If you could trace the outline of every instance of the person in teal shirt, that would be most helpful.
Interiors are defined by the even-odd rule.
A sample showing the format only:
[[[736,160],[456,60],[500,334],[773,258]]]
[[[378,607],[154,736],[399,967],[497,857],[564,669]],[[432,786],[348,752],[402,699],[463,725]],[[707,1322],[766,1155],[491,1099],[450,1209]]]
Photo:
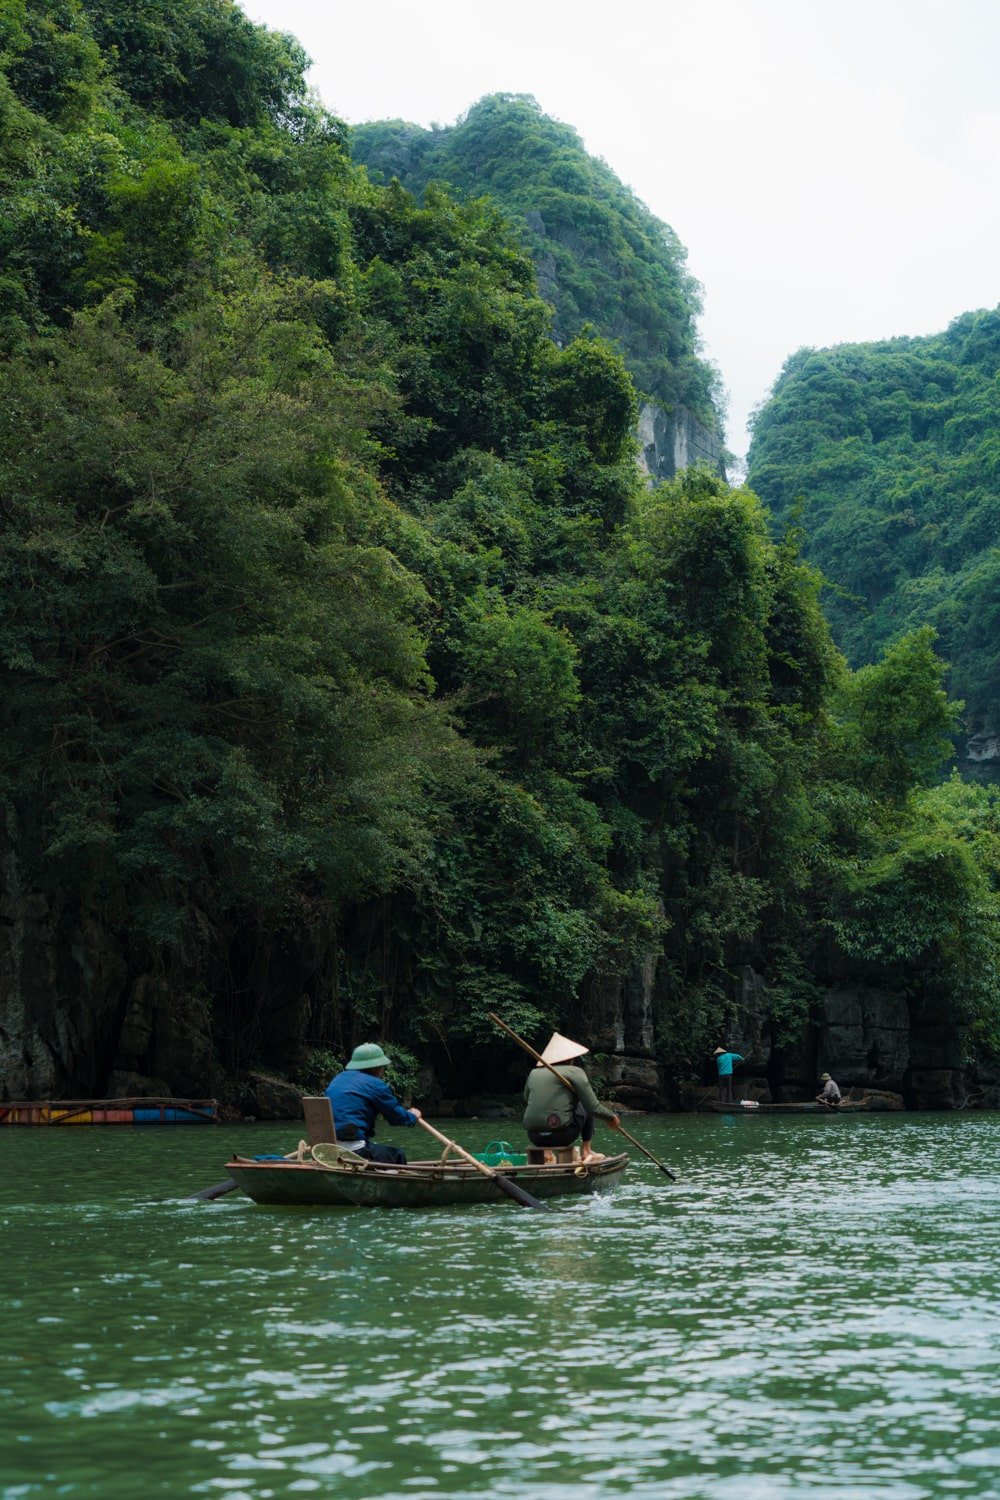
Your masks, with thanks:
[[[715,1049],[715,1056],[717,1068],[719,1098],[720,1102],[733,1102],[733,1069],[735,1064],[740,1063],[744,1060],[743,1056],[720,1047]]]

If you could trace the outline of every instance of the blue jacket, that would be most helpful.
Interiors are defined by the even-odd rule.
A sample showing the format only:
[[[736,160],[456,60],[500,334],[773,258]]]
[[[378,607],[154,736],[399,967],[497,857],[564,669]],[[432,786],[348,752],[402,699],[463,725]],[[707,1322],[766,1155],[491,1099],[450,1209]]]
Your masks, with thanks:
[[[743,1061],[743,1057],[739,1054],[731,1052],[724,1052],[716,1058],[717,1067],[719,1076],[732,1076],[734,1063]]]
[[[359,1138],[372,1139],[376,1118],[379,1113],[392,1125],[416,1126],[416,1117],[401,1104],[385,1081],[362,1070],[345,1070],[332,1080],[325,1091],[331,1102],[336,1132],[345,1139]]]

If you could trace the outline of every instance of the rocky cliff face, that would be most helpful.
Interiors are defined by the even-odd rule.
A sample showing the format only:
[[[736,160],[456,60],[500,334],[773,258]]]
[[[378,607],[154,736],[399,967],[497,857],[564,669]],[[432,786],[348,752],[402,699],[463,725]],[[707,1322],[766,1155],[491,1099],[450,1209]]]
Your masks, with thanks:
[[[969,734],[964,740],[960,739],[956,747],[958,768],[965,779],[987,785],[996,785],[1000,780],[1000,732],[988,726],[981,727],[974,733]]]
[[[106,914],[71,901],[57,890],[35,888],[27,878],[10,818],[0,824],[0,1099],[160,1094],[196,1097],[220,1094],[226,1084],[218,1066],[210,1003],[204,992],[156,974],[131,972],[124,948],[109,928]],[[967,1066],[961,1034],[935,1010],[911,1008],[901,996],[859,984],[830,986],[817,1020],[791,1045],[774,1046],[766,1021],[766,997],[760,977],[748,966],[742,973],[730,1028],[721,1040],[747,1057],[742,1074],[749,1097],[786,1101],[813,1097],[821,1071],[830,1071],[845,1091],[853,1087],[895,1094],[914,1109],[1000,1108],[1000,1073]],[[654,1110],[674,1104],[655,1056],[656,961],[651,958],[625,975],[599,975],[586,987],[580,1023],[606,1085],[626,1107]],[[288,1037],[302,1034],[305,1024],[303,985],[293,985],[273,1016],[285,1045],[272,1036],[266,1048],[278,1067],[288,1064]],[[291,1089],[281,1108],[296,1114],[297,1091]],[[274,1113],[259,1102],[257,1113]]]
[[[123,947],[109,927],[107,914],[56,888],[35,884],[28,872],[31,863],[22,858],[20,832],[10,814],[0,822],[0,1099],[172,1094],[191,1097],[212,1095],[218,1079],[207,1001],[152,976],[132,974]]]
[[[1000,1074],[967,1065],[961,1033],[928,1006],[912,1009],[902,996],[860,984],[832,986],[826,993],[819,1018],[792,1044],[774,1047],[762,1018],[760,980],[747,970],[732,1027],[722,1040],[746,1057],[742,1072],[748,1097],[786,1102],[814,1097],[822,1071],[830,1072],[844,1092],[851,1088],[899,1096],[906,1106],[913,1109],[1000,1108]]]
[[[971,735],[966,742],[962,759],[973,765],[1000,762],[1000,734],[991,730]]]
[[[648,402],[641,409],[637,433],[640,444],[640,465],[652,479],[670,479],[683,469],[702,462],[725,477],[722,445],[718,436],[707,428],[685,406],[678,406],[669,413],[656,403]]]
[[[117,1033],[125,968],[121,954],[89,912],[73,909],[57,890],[39,888],[29,878],[19,852],[20,832],[9,815],[0,824],[0,1097],[64,1097],[76,1089],[103,1091],[110,1065],[109,1038]]]
[[[646,963],[625,975],[602,975],[592,981],[585,996],[581,1031],[588,1038],[591,1051],[599,1057],[603,1083],[621,1103],[629,1107],[649,1110],[656,1109],[663,1099],[659,1072],[654,1056],[653,1002],[656,965],[652,955]]]

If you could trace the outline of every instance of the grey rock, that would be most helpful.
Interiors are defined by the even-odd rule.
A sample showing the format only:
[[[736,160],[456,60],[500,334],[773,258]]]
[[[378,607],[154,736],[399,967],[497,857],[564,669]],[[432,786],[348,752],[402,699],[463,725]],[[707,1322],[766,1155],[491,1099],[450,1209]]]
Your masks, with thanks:
[[[911,1107],[922,1110],[948,1110],[964,1108],[969,1100],[963,1074],[960,1070],[941,1068],[937,1069],[917,1069],[912,1071],[907,1081],[907,1097]]]
[[[247,1112],[262,1120],[301,1120],[303,1116],[301,1092],[295,1085],[262,1072],[249,1072],[244,1079],[243,1104]]]
[[[828,1070],[841,1086],[863,1085],[899,1090],[910,1062],[910,1018],[905,1000],[900,995],[862,986],[844,986],[829,990],[824,998],[816,1064],[817,1074]]]
[[[672,478],[683,469],[698,463],[706,464],[720,474],[724,474],[722,443],[718,435],[710,431],[686,407],[679,405],[669,412],[658,403],[648,402],[640,410],[638,433],[640,449],[640,466],[652,481]]]
[[[963,759],[974,764],[990,763],[1000,760],[1000,735],[992,731],[984,731],[970,736],[965,743]]]
[[[594,1078],[598,1093],[603,1096],[610,1093],[616,1102],[635,1109],[646,1110],[655,1109],[661,1094],[659,1071],[654,1058],[619,1055],[603,1055],[596,1061],[600,1076]]]
[[[767,1072],[772,1050],[770,1034],[765,1021],[766,991],[762,978],[749,964],[740,969],[736,1012],[720,1043],[740,1053],[745,1059],[738,1076],[747,1079],[751,1076],[763,1077]]]
[[[115,1068],[155,1074],[168,1080],[172,1093],[188,1097],[203,1097],[213,1094],[217,1076],[209,1015],[205,999],[182,990],[178,991],[161,977],[142,976],[133,985],[119,1035],[119,1046],[115,1061]]]
[[[956,1028],[949,1024],[936,1019],[924,1022],[918,1013],[913,1020],[910,1042],[910,1064],[915,1071],[942,1069],[960,1070],[965,1064],[965,1045]]]
[[[117,1034],[127,970],[120,948],[95,913],[64,891],[38,888],[33,882],[20,851],[22,833],[10,810],[0,815],[0,1095],[7,1098],[103,1097],[112,1060],[113,1038]]]
[[[114,1070],[108,1080],[106,1098],[172,1098],[173,1092],[166,1080],[126,1070]],[[185,1097],[202,1097],[197,1095],[189,1095]]]
[[[905,1109],[905,1104],[902,1094],[896,1092],[870,1089],[852,1091],[852,1097],[856,1098],[859,1093],[871,1112],[898,1111]]]

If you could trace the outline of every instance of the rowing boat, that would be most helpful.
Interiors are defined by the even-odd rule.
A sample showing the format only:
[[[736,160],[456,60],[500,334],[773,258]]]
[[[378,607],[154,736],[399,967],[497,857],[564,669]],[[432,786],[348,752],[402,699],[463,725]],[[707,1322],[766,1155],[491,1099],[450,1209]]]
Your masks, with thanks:
[[[255,1203],[268,1205],[351,1206],[389,1208],[418,1208],[503,1202],[494,1181],[465,1161],[418,1161],[399,1166],[348,1159],[351,1154],[335,1147],[315,1146],[312,1159],[289,1160],[233,1158],[224,1170]],[[624,1153],[593,1162],[505,1166],[502,1174],[538,1199],[604,1194],[617,1188],[628,1164],[629,1156]]]

